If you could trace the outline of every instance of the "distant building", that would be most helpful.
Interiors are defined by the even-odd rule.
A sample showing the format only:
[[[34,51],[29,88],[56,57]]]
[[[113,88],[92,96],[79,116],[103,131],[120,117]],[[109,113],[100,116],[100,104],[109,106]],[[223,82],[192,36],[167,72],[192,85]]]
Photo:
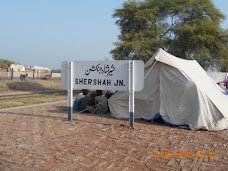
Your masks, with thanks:
[[[34,70],[47,71],[51,71],[51,69],[43,67],[37,66],[32,66],[31,69]]]

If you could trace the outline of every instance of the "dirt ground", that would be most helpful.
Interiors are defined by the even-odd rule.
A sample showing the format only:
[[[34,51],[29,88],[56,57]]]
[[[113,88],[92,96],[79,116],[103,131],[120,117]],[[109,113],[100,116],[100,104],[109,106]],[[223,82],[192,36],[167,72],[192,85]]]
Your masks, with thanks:
[[[71,122],[67,121],[66,102],[56,102],[54,103],[5,109],[0,110],[0,170],[18,170],[28,171],[35,170],[100,170],[120,170],[124,171],[131,170],[180,170],[185,171],[190,170],[194,171],[199,170],[210,170],[226,171],[228,167],[228,130],[215,132],[203,131],[195,131],[171,127],[159,124],[137,120],[135,124],[135,129],[128,128],[128,120],[118,119],[113,118],[108,115],[74,114],[74,120]]]

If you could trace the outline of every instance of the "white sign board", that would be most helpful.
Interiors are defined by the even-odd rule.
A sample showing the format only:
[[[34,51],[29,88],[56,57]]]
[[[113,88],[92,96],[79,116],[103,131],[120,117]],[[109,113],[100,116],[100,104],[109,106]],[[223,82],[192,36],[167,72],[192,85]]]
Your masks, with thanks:
[[[79,90],[80,89],[106,90],[119,91],[125,91],[129,90],[129,61],[123,60],[117,60],[115,61],[76,61],[72,62],[73,84],[73,89]],[[140,60],[134,60],[134,91],[141,91],[144,87],[144,63]],[[61,67],[62,72],[61,77],[61,81],[62,87],[67,88],[67,72],[68,62],[64,61]]]

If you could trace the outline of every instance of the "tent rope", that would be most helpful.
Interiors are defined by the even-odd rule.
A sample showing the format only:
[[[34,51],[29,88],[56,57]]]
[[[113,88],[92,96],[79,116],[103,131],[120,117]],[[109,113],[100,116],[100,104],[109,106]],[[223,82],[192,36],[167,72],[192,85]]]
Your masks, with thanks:
[[[109,99],[106,100],[92,106],[86,108],[86,109],[76,112],[78,113],[82,113],[88,109],[90,109],[96,107],[94,111],[91,113],[94,114],[100,104],[101,104],[108,101]]]
[[[147,73],[144,77],[144,79],[145,79],[154,66],[157,61],[158,60],[156,60],[151,67]]]

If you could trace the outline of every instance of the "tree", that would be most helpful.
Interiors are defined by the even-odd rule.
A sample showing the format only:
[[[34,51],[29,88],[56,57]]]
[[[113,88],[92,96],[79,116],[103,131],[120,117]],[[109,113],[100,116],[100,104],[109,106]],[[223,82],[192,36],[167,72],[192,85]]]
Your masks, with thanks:
[[[159,46],[159,41],[155,38],[159,31],[154,23],[157,19],[156,18],[156,9],[152,8],[149,8],[143,3],[135,1],[128,1],[123,4],[123,8],[116,10],[113,16],[120,18],[115,22],[120,28],[121,34],[119,37],[119,41],[114,43],[116,48],[111,51],[114,59],[141,59],[145,60],[152,55],[154,51],[150,49],[154,46],[155,51]]]
[[[11,64],[15,64],[15,62],[14,61],[10,61],[5,59],[0,59],[0,68],[4,68],[5,69],[9,68]]]
[[[220,69],[224,68],[224,63],[228,62],[227,51],[227,42],[228,34],[227,30],[221,29],[220,24],[225,17],[213,4],[210,0],[148,0],[142,1],[130,0],[122,4],[122,8],[115,10],[113,17],[119,19],[115,22],[119,26],[121,33],[119,37],[118,36],[119,41],[114,43],[116,47],[110,52],[114,59],[141,59],[146,62],[159,47],[160,47],[172,54],[181,58],[188,59],[194,59],[198,61],[202,67],[206,69],[210,66],[215,66]]]

